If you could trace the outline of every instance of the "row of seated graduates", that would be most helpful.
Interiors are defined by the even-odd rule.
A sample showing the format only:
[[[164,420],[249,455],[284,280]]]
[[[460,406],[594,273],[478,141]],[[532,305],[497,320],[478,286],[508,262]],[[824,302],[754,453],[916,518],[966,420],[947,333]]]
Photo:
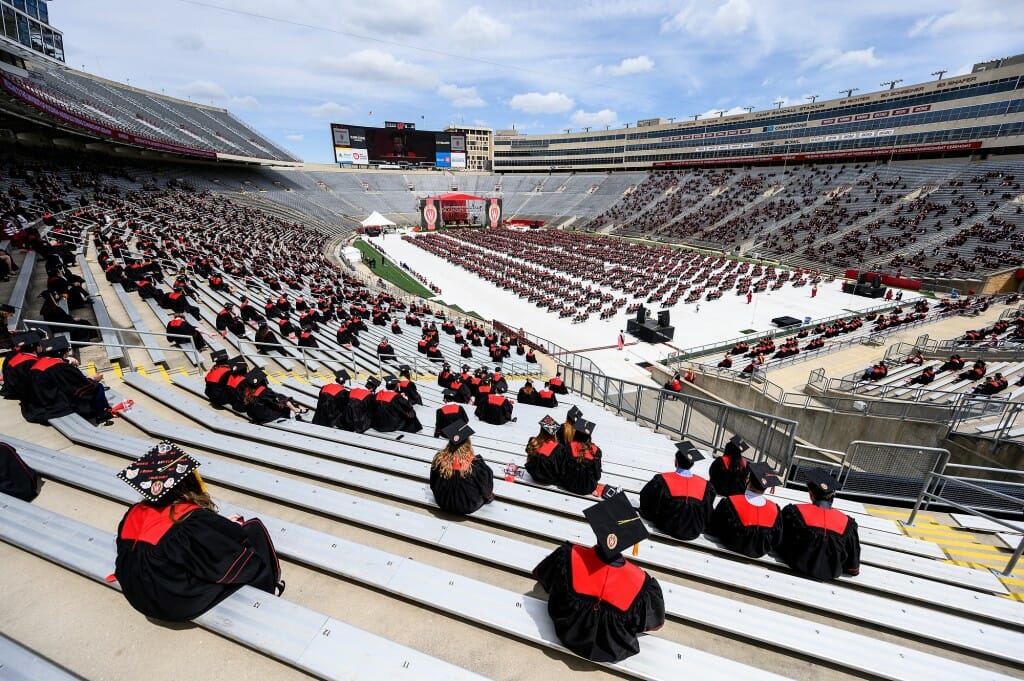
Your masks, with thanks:
[[[527,299],[548,306],[550,311],[561,311],[564,300],[573,298],[570,292],[581,287],[561,274],[552,274],[552,270],[641,297],[651,293],[650,282],[653,278],[668,282],[650,298],[660,300],[664,294],[674,301],[689,285],[684,280],[705,281],[732,270],[741,271],[749,265],[720,256],[708,256],[637,244],[627,244],[609,239],[543,231],[522,235],[512,230],[488,230],[486,234],[429,235],[412,240],[413,244],[435,254]],[[612,309],[617,310],[625,301],[605,292],[600,299],[611,296]],[[766,275],[774,280],[779,276],[770,265]],[[523,240],[536,247],[523,251]],[[523,260],[493,254],[495,250]],[[609,271],[606,262],[617,263]],[[524,264],[522,260],[536,264]]]
[[[994,342],[1001,340],[1001,336],[1007,332],[1012,324],[1013,330],[1006,337],[1011,340],[1024,340],[1024,316],[1019,315],[1012,320],[999,319],[990,326],[982,329],[974,329],[966,331],[963,337],[959,339],[960,343],[967,346],[978,344],[987,340]]]
[[[439,386],[444,387],[443,395],[445,402],[454,405],[471,404],[475,406],[475,416],[481,421],[495,425],[500,425],[517,420],[513,415],[514,402],[505,396],[508,390],[508,384],[499,367],[495,366],[492,374],[486,367],[480,367],[471,374],[469,365],[465,364],[461,366],[461,373],[455,375],[446,362],[438,374],[437,381]],[[451,415],[454,408],[441,407],[436,414],[437,420],[434,436],[439,437],[442,429],[452,422]]]

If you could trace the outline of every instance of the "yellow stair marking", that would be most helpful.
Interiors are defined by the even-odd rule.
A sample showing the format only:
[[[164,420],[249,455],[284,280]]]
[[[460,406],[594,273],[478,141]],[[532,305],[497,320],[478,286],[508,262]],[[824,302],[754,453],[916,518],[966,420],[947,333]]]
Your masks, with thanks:
[[[899,517],[909,518],[911,511],[907,510],[897,510],[873,508],[868,508],[866,509],[870,514],[877,515],[900,516]],[[918,513],[916,519],[935,521],[934,516],[924,513]]]
[[[123,380],[123,372],[120,363],[115,362],[113,365],[113,369],[115,374],[119,380]]]
[[[158,368],[163,378],[166,382],[170,382],[170,377],[166,369],[163,365],[159,365]]]
[[[971,541],[963,541],[933,540],[926,538],[911,537],[925,541],[929,541],[943,548],[950,547],[961,547],[975,549],[983,551],[990,551],[994,553],[1002,553],[1000,547],[980,543]]]
[[[968,556],[976,558],[989,559],[997,559],[1004,556],[1008,559],[1011,554],[1006,551],[1000,551],[988,552],[972,550],[960,549],[953,547],[947,548],[943,546],[942,548],[948,553],[964,556]]]
[[[97,372],[95,366],[94,362],[89,362],[87,366],[87,375],[91,376],[96,375]]]
[[[1010,577],[1000,576],[1000,578],[1006,585],[1011,586],[1024,586],[1024,579]]]
[[[1020,602],[1024,602],[1024,593],[1010,593],[1005,595],[1006,597]]]
[[[145,369],[145,367],[139,366],[137,368],[137,372],[144,377],[147,377],[147,373]]]

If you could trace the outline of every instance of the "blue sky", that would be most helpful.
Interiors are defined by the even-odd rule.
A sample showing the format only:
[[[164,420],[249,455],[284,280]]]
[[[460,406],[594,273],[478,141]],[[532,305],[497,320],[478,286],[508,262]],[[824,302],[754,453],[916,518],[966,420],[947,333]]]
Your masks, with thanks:
[[[904,85],[931,80],[933,71],[948,70],[946,77],[967,72],[973,63],[1024,52],[1024,14],[1017,0],[859,0],[855,2],[792,0],[522,0],[515,2],[444,0],[376,0],[369,2],[250,0],[61,0],[50,5],[50,21],[63,32],[68,65],[120,82],[230,109],[235,115],[308,162],[331,162],[330,122],[382,125],[385,120],[411,121],[427,130],[456,123],[532,133],[622,126],[644,118],[741,113],[743,107],[772,108],[774,102],[802,103],[809,95],[836,98],[840,89],[859,88],[859,94],[880,90],[880,82],[901,78]]]

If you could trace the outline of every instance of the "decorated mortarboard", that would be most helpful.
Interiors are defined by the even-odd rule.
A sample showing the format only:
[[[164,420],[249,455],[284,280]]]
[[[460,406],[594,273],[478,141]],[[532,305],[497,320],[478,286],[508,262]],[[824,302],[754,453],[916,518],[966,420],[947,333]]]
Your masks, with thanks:
[[[690,442],[685,440],[676,444],[677,455],[677,459],[682,458],[686,460],[690,465],[705,458],[701,452]]]
[[[210,359],[215,362],[219,364],[224,363],[228,363],[228,354],[226,350],[222,348],[211,352]]]
[[[70,345],[67,338],[64,336],[56,336],[46,340],[41,343],[41,349],[44,354],[51,354],[64,352],[70,350]]]
[[[582,418],[578,418],[573,422],[573,427],[576,432],[582,432],[591,437],[596,426],[594,423]]]
[[[12,345],[16,347],[21,346],[34,346],[40,343],[42,335],[35,331],[28,331],[12,335]]]
[[[129,485],[150,502],[156,502],[197,469],[200,464],[176,445],[165,441],[154,446],[139,458],[117,474],[117,477]]]
[[[749,482],[754,488],[762,491],[782,484],[781,480],[770,466],[763,462],[753,462],[749,464]]]
[[[381,383],[381,381],[375,377],[369,376],[366,382],[366,388],[372,391],[379,387]]]
[[[725,446],[725,454],[730,456],[742,454],[744,452],[749,449],[749,445],[738,435],[734,435]]]
[[[621,553],[624,548],[638,543],[650,537],[646,527],[630,503],[625,493],[621,492],[586,509],[583,512],[597,539],[597,545],[607,556],[614,557]]]
[[[334,375],[337,382],[342,383],[349,381],[351,378],[350,374],[346,370],[342,369],[334,372]]]
[[[15,307],[5,303],[0,304],[0,312],[13,313],[17,311]]]
[[[566,417],[566,421],[574,423],[582,417],[583,413],[577,406],[573,406],[567,413]]]
[[[442,433],[447,439],[450,444],[455,445],[460,445],[467,440],[476,432],[464,421],[457,421],[442,429]]]
[[[804,471],[804,478],[809,490],[813,488],[817,494],[826,495],[835,492],[839,487],[838,481],[824,468],[811,468]]]
[[[552,435],[560,428],[558,422],[549,415],[545,415],[539,422],[539,424],[544,431]]]

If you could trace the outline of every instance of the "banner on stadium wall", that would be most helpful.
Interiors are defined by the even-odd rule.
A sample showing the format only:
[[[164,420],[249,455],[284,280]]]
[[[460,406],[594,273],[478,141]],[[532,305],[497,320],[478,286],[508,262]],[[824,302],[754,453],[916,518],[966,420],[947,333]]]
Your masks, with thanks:
[[[487,215],[487,223],[488,227],[494,229],[501,225],[502,207],[502,198],[491,198],[488,200]]]
[[[883,284],[887,286],[915,291],[920,290],[922,284],[919,280],[874,272],[866,272],[869,281],[874,277],[880,275]],[[844,276],[848,279],[857,279],[860,273],[858,269],[847,269]]]
[[[0,87],[20,100],[43,112],[60,119],[70,124],[109,138],[115,139],[142,146],[183,154],[208,158],[217,158],[217,153],[193,148],[173,143],[156,140],[134,134],[111,129],[81,116],[75,114],[56,104],[42,99],[5,76],[0,81]]]
[[[360,149],[341,147],[335,147],[336,163],[343,165],[368,165],[369,161],[366,149]]]
[[[451,156],[451,168],[466,168],[466,154],[452,151]]]
[[[982,141],[899,147],[876,147],[871,149],[827,152],[814,152],[772,155],[727,157],[712,159],[697,159],[681,161],[668,161],[652,162],[652,168],[684,167],[710,165],[730,165],[761,161],[781,162],[786,161],[798,161],[818,159],[836,159],[893,155],[897,156],[908,154],[972,150],[981,148]]]

